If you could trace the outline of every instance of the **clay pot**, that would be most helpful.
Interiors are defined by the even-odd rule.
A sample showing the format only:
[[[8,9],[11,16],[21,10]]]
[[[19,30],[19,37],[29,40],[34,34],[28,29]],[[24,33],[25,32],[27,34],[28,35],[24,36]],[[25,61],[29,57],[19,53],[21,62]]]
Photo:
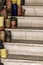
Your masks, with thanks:
[[[13,17],[12,16],[11,23],[11,28],[14,29],[17,27],[17,18]]]
[[[4,30],[4,17],[0,17],[0,31],[3,30]]]
[[[6,19],[7,15],[6,6],[4,6],[4,8],[2,10],[1,15],[5,17]]]
[[[25,0],[21,0],[21,5],[25,5]]]
[[[6,31],[6,42],[11,42],[11,31]]]
[[[20,6],[21,6],[21,0],[17,0],[17,5]]]
[[[5,31],[0,31],[1,40],[4,42],[5,42]]]
[[[22,6],[18,6],[18,16],[22,16]]]
[[[11,26],[11,21],[9,17],[5,19],[5,28],[10,28]]]
[[[0,42],[0,49],[4,49],[3,41],[1,39]]]
[[[12,4],[12,16],[17,16],[17,11],[18,9],[17,4]]]
[[[6,2],[7,10],[11,10],[11,0],[6,0]]]

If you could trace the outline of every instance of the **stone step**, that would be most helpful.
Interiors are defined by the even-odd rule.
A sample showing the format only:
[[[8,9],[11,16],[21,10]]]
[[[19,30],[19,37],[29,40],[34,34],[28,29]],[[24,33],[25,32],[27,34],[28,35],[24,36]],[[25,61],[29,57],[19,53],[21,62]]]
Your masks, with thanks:
[[[24,17],[20,16],[18,16],[16,17],[18,21],[17,22],[17,29],[38,29],[42,30],[43,28],[43,17],[26,17],[22,16]],[[38,21],[38,22],[37,23],[37,21]]]
[[[25,40],[34,40],[39,41],[43,41],[43,30],[34,30],[30,29],[32,30],[28,29],[4,29],[6,30],[10,30],[12,35],[12,39]]]
[[[20,55],[24,55],[29,56],[27,55],[32,56],[43,56],[43,49],[42,51],[43,47],[43,44],[36,44],[30,43],[32,44],[27,43],[29,44],[25,43],[11,43],[5,42],[7,43],[4,43],[5,48],[8,50],[8,54],[13,54],[17,55],[15,54]]]
[[[25,16],[43,16],[43,6],[38,7],[40,6],[23,6],[23,8],[25,11]]]
[[[33,28],[31,27],[36,28],[40,28],[38,29],[42,28],[43,30],[43,17],[17,17],[18,21],[17,27],[18,25],[19,29],[20,27],[24,28],[28,27],[26,28]]]
[[[25,5],[43,5],[43,0],[25,0]]]
[[[24,60],[20,59],[22,60],[16,59],[1,59],[4,64],[5,65],[43,65],[43,61],[39,61],[29,60]]]

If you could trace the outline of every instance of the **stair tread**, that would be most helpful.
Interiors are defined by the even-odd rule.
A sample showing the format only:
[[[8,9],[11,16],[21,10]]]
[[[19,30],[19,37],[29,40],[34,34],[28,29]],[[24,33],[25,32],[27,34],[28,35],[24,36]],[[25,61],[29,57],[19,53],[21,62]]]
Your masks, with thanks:
[[[38,30],[40,29],[36,30],[38,29],[34,30],[36,29],[30,29],[26,28],[26,29],[20,27],[13,29],[9,28],[5,28],[5,30],[16,31],[16,30],[19,31],[24,31],[35,32],[33,31],[38,32],[43,32],[43,30]]]

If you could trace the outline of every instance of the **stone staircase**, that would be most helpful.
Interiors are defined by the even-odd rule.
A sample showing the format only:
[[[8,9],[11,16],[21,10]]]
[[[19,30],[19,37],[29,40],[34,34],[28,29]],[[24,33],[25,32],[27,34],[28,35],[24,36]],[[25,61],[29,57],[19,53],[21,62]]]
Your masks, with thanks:
[[[12,39],[11,42],[5,42],[3,43],[5,47],[8,51],[8,57],[4,59],[5,58],[0,59],[3,61],[1,62],[5,64],[3,65],[43,65],[43,5],[42,7],[43,3],[43,0],[25,0],[25,6],[22,7],[25,9],[25,16],[16,16],[16,17],[18,20],[18,24],[16,29],[7,29],[7,28],[4,30],[10,30],[12,35]]]

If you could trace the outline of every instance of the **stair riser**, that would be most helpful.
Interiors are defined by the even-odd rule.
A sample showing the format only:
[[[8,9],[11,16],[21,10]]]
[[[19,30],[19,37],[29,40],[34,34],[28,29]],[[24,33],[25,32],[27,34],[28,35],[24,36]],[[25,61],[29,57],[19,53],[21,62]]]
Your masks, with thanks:
[[[23,9],[25,9],[25,15],[28,16],[43,16],[43,6],[38,7],[40,6],[23,6]]]
[[[43,56],[43,49],[42,51],[43,47],[43,46],[38,45],[40,46],[32,45],[34,46],[30,45],[23,45],[25,46],[21,45],[16,45],[12,43],[13,44],[4,44],[5,48],[7,49],[9,54],[13,54],[26,55],[30,55],[39,56]],[[22,43],[21,42],[21,44],[22,44]]]
[[[16,39],[23,40],[36,40],[43,41],[43,32],[39,32],[38,30],[38,32],[34,31],[35,32],[29,31],[23,30],[25,31],[21,30],[15,30],[17,31],[13,30],[11,31],[12,35],[12,39]]]
[[[25,5],[43,5],[43,0],[37,0],[39,1],[35,0],[25,0]]]
[[[43,17],[17,17],[18,21],[18,26],[19,26],[22,27],[20,26],[27,27],[43,27]]]

